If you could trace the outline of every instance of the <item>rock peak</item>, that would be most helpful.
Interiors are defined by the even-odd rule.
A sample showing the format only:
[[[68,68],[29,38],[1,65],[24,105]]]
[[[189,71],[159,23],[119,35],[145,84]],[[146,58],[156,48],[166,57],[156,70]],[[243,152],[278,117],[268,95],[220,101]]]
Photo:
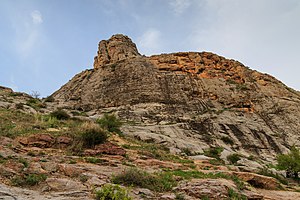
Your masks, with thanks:
[[[120,34],[117,34],[112,36],[109,40],[103,40],[99,42],[98,50],[97,55],[94,60],[94,67],[95,69],[99,68],[104,65],[114,63],[120,60],[123,60],[129,58],[140,56],[136,46],[128,36]]]

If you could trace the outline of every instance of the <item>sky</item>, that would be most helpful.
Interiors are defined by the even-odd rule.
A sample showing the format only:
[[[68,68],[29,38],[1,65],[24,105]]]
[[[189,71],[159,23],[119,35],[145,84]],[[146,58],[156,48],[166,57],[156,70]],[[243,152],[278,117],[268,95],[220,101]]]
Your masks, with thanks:
[[[76,74],[86,69],[91,69],[96,55],[99,41],[104,39],[108,39],[114,34],[121,33],[129,36],[137,45],[140,54],[149,55],[185,51],[209,51],[228,58],[237,60],[253,69],[270,74],[296,90],[300,90],[300,0],[154,0],[35,0],[0,0],[0,85],[12,88],[17,91],[29,93],[38,92],[43,97],[50,95],[71,79]]]

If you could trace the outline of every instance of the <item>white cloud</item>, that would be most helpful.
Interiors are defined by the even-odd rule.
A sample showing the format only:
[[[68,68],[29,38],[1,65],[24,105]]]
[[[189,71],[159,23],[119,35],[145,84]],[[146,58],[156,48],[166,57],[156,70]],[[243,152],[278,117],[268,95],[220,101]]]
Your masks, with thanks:
[[[31,15],[32,21],[33,23],[39,25],[37,24],[41,24],[43,22],[42,15],[40,12],[41,11],[35,10],[32,12],[31,11]]]
[[[173,10],[176,14],[180,14],[184,12],[191,4],[191,1],[189,0],[170,0],[169,3],[169,4],[172,8]]]
[[[161,32],[158,30],[152,28],[150,29],[149,29],[145,32],[144,32],[142,36],[138,38],[138,46],[141,52],[142,53],[148,55],[156,54],[161,52],[162,43],[161,36]]]

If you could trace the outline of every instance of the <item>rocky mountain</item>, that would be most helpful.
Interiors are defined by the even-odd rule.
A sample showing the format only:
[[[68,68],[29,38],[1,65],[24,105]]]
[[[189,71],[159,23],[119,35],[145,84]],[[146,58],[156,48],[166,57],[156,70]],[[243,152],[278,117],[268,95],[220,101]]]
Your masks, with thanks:
[[[293,145],[299,145],[300,113],[300,93],[288,87],[270,75],[260,73],[245,66],[240,62],[207,52],[184,52],[156,55],[148,57],[144,56],[139,53],[135,44],[126,36],[118,34],[100,42],[94,64],[94,69],[87,70],[78,74],[52,95],[61,107],[87,112],[92,116],[96,116],[104,112],[115,112],[123,120],[129,122],[123,129],[124,134],[132,135],[146,141],[152,141],[168,146],[175,154],[187,149],[194,153],[203,153],[203,149],[213,146],[221,146],[225,148],[224,154],[231,152],[239,152],[246,156],[255,155],[266,161],[272,161],[277,154],[285,152]]]
[[[185,52],[157,55],[147,57],[140,54],[135,44],[126,36],[118,34],[100,42],[93,69],[86,70],[78,74],[51,96],[43,99],[0,86],[0,199],[11,200],[41,200],[45,199],[68,200],[80,199],[85,200],[99,199],[142,200],[196,200],[200,199],[227,200],[289,200],[300,199],[300,188],[298,180],[287,176],[285,171],[279,170],[275,158],[279,154],[288,152],[292,145],[299,146],[300,93],[288,87],[273,77],[250,69],[239,62],[206,52]]]

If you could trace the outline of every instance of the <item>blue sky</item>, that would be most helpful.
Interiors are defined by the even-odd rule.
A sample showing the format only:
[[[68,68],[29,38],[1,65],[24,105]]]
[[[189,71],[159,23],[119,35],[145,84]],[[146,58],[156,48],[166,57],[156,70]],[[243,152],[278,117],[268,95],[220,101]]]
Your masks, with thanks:
[[[93,59],[96,54],[99,41],[117,33],[127,34],[136,44],[141,54],[148,55],[181,51],[208,51],[240,61],[251,68],[273,75],[292,88],[300,90],[300,66],[299,62],[300,46],[300,1],[295,0],[172,0],[16,0],[0,0],[0,85],[10,87],[17,91],[28,92],[37,91],[43,96],[48,96],[59,88],[76,74],[88,68],[92,68]]]

